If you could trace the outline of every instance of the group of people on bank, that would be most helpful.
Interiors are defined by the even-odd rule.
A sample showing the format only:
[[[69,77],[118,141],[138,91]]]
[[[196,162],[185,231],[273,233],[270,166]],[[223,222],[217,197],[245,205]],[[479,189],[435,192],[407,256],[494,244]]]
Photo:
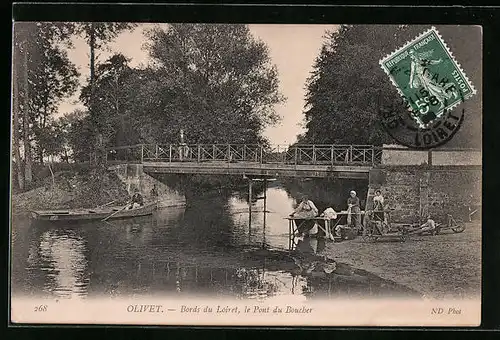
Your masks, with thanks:
[[[294,218],[297,226],[299,236],[309,234],[316,234],[310,231],[315,227],[316,223],[323,224],[323,228],[325,222],[320,220],[314,220],[315,217],[319,217],[326,219],[337,219],[338,213],[331,207],[327,208],[318,216],[319,211],[315,205],[307,196],[303,196],[301,201],[289,216]],[[347,226],[351,228],[358,234],[363,228],[361,213],[360,200],[356,192],[352,189],[347,200]],[[380,189],[377,189],[373,198],[373,207],[370,216],[371,220],[387,226],[387,216],[385,210],[384,198]],[[436,227],[435,221],[428,215],[426,221],[418,228],[409,233],[420,233],[426,231],[432,232]]]
[[[298,233],[303,234],[308,233],[315,225],[315,223],[322,223],[311,219],[318,217],[318,209],[312,201],[306,196],[304,196],[299,204],[289,216],[294,218],[298,227]],[[361,210],[359,197],[357,197],[357,193],[353,190],[352,190],[348,199],[347,200],[347,224],[353,227],[357,231],[361,230],[362,226],[361,219]],[[336,211],[331,207],[327,207],[319,216],[326,219],[335,219],[338,217]],[[379,189],[377,192],[380,196],[376,201],[383,203],[383,198]]]

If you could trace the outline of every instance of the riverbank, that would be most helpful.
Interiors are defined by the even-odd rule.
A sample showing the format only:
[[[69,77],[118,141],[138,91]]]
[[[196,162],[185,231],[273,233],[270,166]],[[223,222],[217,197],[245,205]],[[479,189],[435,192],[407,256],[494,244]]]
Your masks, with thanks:
[[[440,299],[480,297],[481,287],[481,224],[476,222],[467,224],[466,230],[461,234],[448,233],[435,236],[413,236],[405,242],[363,242],[360,237],[354,240],[328,244],[325,249],[325,253],[339,261],[367,271],[385,279],[390,280],[415,290],[427,297]]]
[[[76,171],[62,171],[54,174],[54,182],[50,176],[46,178],[35,188],[28,191],[12,195],[12,214],[18,214],[31,210],[85,208],[90,208],[102,205],[115,200],[116,204],[124,204],[127,200],[129,196],[125,186],[114,173],[103,171],[94,170]]]

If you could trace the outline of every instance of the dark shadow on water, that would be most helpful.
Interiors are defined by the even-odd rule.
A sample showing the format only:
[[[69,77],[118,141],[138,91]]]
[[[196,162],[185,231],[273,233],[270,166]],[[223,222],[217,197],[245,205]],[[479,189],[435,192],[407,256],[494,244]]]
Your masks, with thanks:
[[[294,252],[278,249],[273,242],[280,237],[286,242],[286,235],[275,225],[287,227],[281,216],[289,213],[289,203],[274,206],[282,210],[268,215],[268,223],[275,224],[266,228],[259,225],[252,227],[252,243],[243,233],[246,227],[237,226],[226,196],[211,194],[192,198],[186,207],[160,209],[155,215],[128,219],[111,219],[105,222],[50,224],[30,223],[29,219],[16,219],[13,241],[13,292],[19,294],[48,295],[62,298],[96,296],[118,296],[163,294],[225,296],[254,299],[264,299],[277,295],[306,298],[331,298],[345,296],[375,297],[380,296],[418,296],[418,293],[369,273],[338,263],[323,255],[325,246],[325,239],[307,238],[300,240]],[[253,221],[260,221],[257,214]],[[266,230],[275,234],[267,235]]]
[[[176,215],[171,212],[159,219],[145,217],[126,220],[116,220],[101,224],[83,224],[54,228],[37,226],[33,236],[39,241],[30,243],[30,265],[27,269],[25,280],[27,293],[35,291],[60,297],[80,297],[100,295],[117,296],[128,296],[132,294],[176,294],[180,296],[230,296],[248,299],[264,299],[277,295],[292,295],[307,298],[361,297],[408,296],[419,297],[418,293],[392,282],[380,278],[368,272],[341,264],[320,254],[325,241],[308,238],[300,241],[295,252],[254,247],[221,247],[213,243],[211,247],[200,247],[201,237],[195,242],[196,246],[181,242],[182,237],[175,233],[175,229],[187,226],[171,224],[169,231],[161,226],[169,220],[176,221],[183,214],[180,210]]]

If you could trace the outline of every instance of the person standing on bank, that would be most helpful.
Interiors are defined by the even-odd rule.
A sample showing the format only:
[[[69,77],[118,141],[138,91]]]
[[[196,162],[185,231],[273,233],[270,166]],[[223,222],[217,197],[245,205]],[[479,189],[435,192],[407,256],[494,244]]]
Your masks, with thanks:
[[[303,196],[301,203],[295,209],[289,216],[299,218],[294,221],[298,229],[298,234],[303,234],[307,232],[313,228],[315,224],[315,220],[307,220],[317,216],[318,212],[317,208],[311,200],[309,200],[307,196]]]
[[[350,192],[350,196],[347,201],[348,207],[348,224],[354,225],[354,227],[358,232],[361,228],[361,218],[360,201],[358,197],[357,198],[356,193],[354,190]]]
[[[377,189],[375,192],[375,195],[373,199],[374,206],[373,207],[374,215],[373,215],[376,221],[385,221],[384,210],[384,198],[382,195],[381,190]]]

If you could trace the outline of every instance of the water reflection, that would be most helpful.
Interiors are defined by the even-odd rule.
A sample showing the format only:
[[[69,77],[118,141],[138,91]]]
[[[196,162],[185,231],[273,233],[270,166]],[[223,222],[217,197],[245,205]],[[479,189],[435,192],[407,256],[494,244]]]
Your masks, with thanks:
[[[13,240],[13,279],[16,289],[24,294],[46,294],[65,297],[154,295],[159,294],[230,296],[245,299],[271,299],[284,296],[296,300],[319,297],[332,297],[344,294],[414,294],[405,288],[367,273],[344,266],[325,257],[325,239],[307,238],[299,240],[296,249],[290,252],[284,250],[288,244],[288,224],[284,218],[292,209],[296,201],[282,188],[275,186],[267,189],[267,213],[264,225],[262,200],[252,200],[252,214],[249,218],[247,200],[236,193],[227,198],[221,195],[204,196],[191,200],[187,206],[161,209],[152,216],[123,220],[60,226],[50,225],[29,225],[28,220],[16,218],[13,228],[16,234]]]
[[[284,218],[293,210],[294,202],[283,189],[274,187],[267,190],[266,222],[264,226],[264,204],[263,200],[252,200],[252,213],[250,218],[249,211],[248,202],[241,198],[236,196],[230,197],[228,205],[229,211],[234,228],[231,241],[235,244],[244,244],[258,246],[264,241],[268,247],[286,249],[288,246],[288,224]]]
[[[33,243],[29,251],[29,255],[27,261],[28,267],[25,269],[29,272],[37,272],[41,271],[45,273],[45,281],[42,288],[43,291],[53,293],[58,297],[69,298],[82,297],[86,295],[89,278],[87,274],[87,268],[88,264],[85,255],[87,249],[85,239],[76,231],[71,229],[63,230],[51,229],[40,234],[39,243]]]

